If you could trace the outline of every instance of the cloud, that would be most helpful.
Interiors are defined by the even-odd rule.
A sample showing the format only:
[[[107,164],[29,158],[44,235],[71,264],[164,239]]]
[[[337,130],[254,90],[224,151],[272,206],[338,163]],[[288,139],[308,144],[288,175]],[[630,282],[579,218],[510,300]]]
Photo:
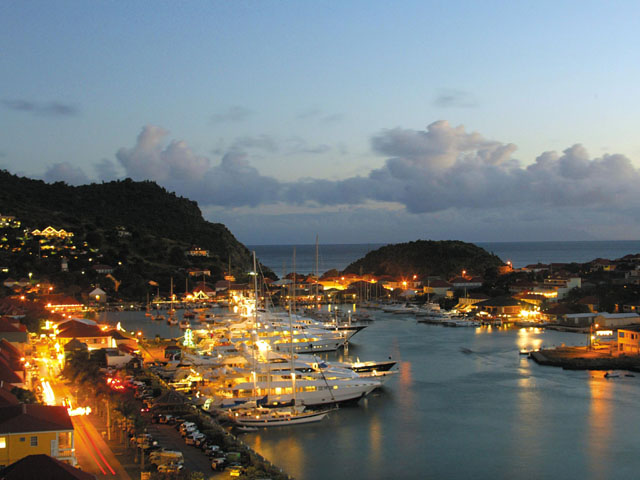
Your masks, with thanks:
[[[76,116],[79,112],[78,108],[72,105],[58,102],[39,103],[20,99],[16,100],[10,100],[4,99],[1,103],[8,109],[16,111],[34,113],[32,114],[47,116]]]
[[[453,89],[439,89],[433,101],[433,105],[436,107],[447,108],[455,107],[456,108],[470,108],[477,107],[478,103],[471,93],[465,91]]]
[[[173,140],[167,144],[166,139],[169,132],[157,126],[147,125],[138,136],[135,146],[129,149],[121,148],[115,156],[127,175],[136,180],[153,180],[172,190],[206,204],[229,206],[248,205],[255,205],[277,201],[279,185],[277,180],[263,176],[248,163],[248,154],[240,149],[237,145],[225,153],[219,165],[215,165],[206,157],[195,154],[185,142]],[[243,142],[255,145],[255,140],[248,141]],[[265,140],[263,147],[269,142]]]
[[[103,159],[94,165],[94,169],[95,169],[98,175],[98,179],[105,182],[112,181],[117,179],[121,176],[118,173],[118,168],[116,164],[112,161],[108,159]]]
[[[222,112],[216,113],[211,117],[211,122],[215,124],[221,123],[225,123],[240,122],[245,120],[250,117],[253,112],[245,107],[239,106],[231,106],[226,110]]]
[[[344,118],[344,115],[340,113],[331,113],[327,114],[320,109],[315,107],[313,107],[302,111],[295,116],[297,120],[305,121],[309,121],[314,120],[326,124],[333,124],[341,122]]]
[[[523,167],[514,156],[517,146],[485,138],[460,126],[455,127],[444,121],[436,121],[423,130],[395,128],[382,131],[371,138],[372,151],[387,158],[382,167],[340,180],[308,178],[284,182],[263,174],[250,164],[255,150],[283,155],[296,151],[331,153],[327,146],[308,146],[304,140],[294,138],[281,144],[270,137],[242,137],[223,152],[219,164],[195,154],[184,141],[168,140],[168,131],[156,126],[145,127],[132,148],[119,150],[116,156],[126,175],[138,180],[149,179],[157,181],[167,188],[196,200],[204,207],[256,207],[266,205],[292,205],[314,209],[343,206],[349,208],[382,202],[394,204],[408,215],[435,215],[454,212],[474,212],[467,215],[476,219],[487,212],[494,212],[490,218],[502,218],[505,226],[511,225],[517,213],[519,222],[539,221],[560,215],[566,218],[581,218],[587,210],[596,218],[605,218],[602,213],[613,208],[626,218],[636,220],[640,215],[640,194],[636,187],[640,180],[640,173],[625,156],[615,154],[592,158],[582,145],[574,145],[561,152],[544,152],[530,164]]]
[[[67,162],[62,162],[51,165],[46,171],[43,178],[46,182],[64,182],[73,185],[81,185],[89,183],[89,179],[81,168],[74,166]]]

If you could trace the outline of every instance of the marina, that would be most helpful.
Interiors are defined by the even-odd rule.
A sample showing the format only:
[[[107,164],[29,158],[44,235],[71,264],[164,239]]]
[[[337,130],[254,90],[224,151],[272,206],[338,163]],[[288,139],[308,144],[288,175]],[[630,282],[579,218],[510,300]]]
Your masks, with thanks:
[[[521,477],[523,469],[536,478],[556,478],[560,474],[590,478],[627,478],[640,462],[625,457],[624,467],[619,466],[624,452],[634,449],[631,428],[640,418],[635,406],[640,399],[640,382],[635,378],[613,372],[606,378],[602,372],[572,371],[540,366],[519,352],[563,345],[585,345],[585,335],[534,328],[497,328],[493,327],[445,328],[441,325],[418,323],[415,315],[387,313],[372,309],[373,322],[350,342],[347,357],[344,351],[317,354],[323,360],[389,359],[397,364],[398,373],[355,405],[337,409],[319,422],[270,429],[247,427],[242,434],[244,441],[260,454],[296,478],[311,479],[354,477],[381,479],[399,476],[406,478],[472,478],[480,471],[483,477]],[[161,332],[167,336],[180,337],[181,329],[148,320],[141,312],[105,312],[108,321],[122,321],[129,329],[141,329],[149,339]],[[458,462],[462,447],[466,462]]]

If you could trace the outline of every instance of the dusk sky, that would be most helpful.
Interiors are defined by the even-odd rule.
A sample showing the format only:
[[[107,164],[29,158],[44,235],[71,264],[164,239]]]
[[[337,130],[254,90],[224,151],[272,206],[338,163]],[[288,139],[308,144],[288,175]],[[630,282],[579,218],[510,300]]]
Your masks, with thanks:
[[[322,243],[376,243],[431,239],[479,241],[640,239],[640,70],[640,3],[633,1],[496,2],[358,1],[50,1],[0,1],[0,167],[16,174],[77,185],[126,178],[154,180],[168,190],[197,201],[208,220],[225,223],[240,241],[249,244],[313,244],[317,233]]]

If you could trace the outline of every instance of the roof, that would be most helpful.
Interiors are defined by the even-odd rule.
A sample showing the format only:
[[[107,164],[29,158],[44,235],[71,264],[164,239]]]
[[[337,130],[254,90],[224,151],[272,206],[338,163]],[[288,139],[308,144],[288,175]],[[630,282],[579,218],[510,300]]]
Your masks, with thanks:
[[[0,433],[5,434],[50,431],[68,431],[74,428],[66,408],[62,406],[52,406],[29,404],[20,404],[22,405],[8,406],[0,408]]]
[[[2,388],[0,388],[0,408],[4,406],[16,405],[20,404],[20,402],[15,395],[2,385]]]
[[[522,302],[514,298],[510,297],[498,297],[490,299],[475,304],[475,306],[481,307],[485,306],[498,307],[517,306],[522,305]]]
[[[64,351],[67,352],[78,350],[82,350],[86,351],[88,349],[87,345],[76,338],[75,338],[70,341],[64,345]]]
[[[85,472],[44,454],[29,455],[0,470],[0,479],[5,480],[96,480],[95,476]]]
[[[432,280],[428,283],[427,287],[436,288],[450,288],[452,285],[450,283],[443,280]]]
[[[630,313],[614,313],[600,312],[602,313],[598,313],[598,316],[605,318],[611,319],[624,318],[638,317],[639,316],[636,312]]]
[[[64,323],[59,326],[61,331],[58,335],[59,338],[78,338],[99,337],[110,336],[107,332],[102,331],[97,325],[90,325],[74,319]]]
[[[0,357],[0,381],[1,381],[7,384],[23,384],[23,379],[19,377],[16,373],[11,367],[10,365],[4,358]]]
[[[7,317],[2,317],[0,320],[0,332],[21,332],[26,333],[27,331],[26,326],[19,324],[19,322],[17,326],[15,320]]]

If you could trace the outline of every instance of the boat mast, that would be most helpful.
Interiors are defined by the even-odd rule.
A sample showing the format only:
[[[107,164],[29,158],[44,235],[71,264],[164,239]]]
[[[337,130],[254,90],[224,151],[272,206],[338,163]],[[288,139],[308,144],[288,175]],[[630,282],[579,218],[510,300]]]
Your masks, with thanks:
[[[289,317],[290,339],[290,366],[292,383],[293,405],[295,408],[296,402],[295,372],[294,364],[293,341],[292,313],[290,308]],[[296,293],[296,248],[294,245],[293,254],[293,294],[292,296],[293,310],[295,313]]]
[[[252,351],[253,357],[253,371],[254,393],[254,398],[257,403],[257,389],[256,380],[257,374],[256,370],[257,366],[256,361],[256,355],[255,350],[257,347],[257,340],[258,336],[257,331],[258,301],[257,274],[256,260],[255,251],[253,251],[253,269],[252,274],[254,278],[254,323],[253,332],[255,336],[254,338]]]
[[[317,302],[317,298],[319,294],[319,286],[318,282],[319,278],[319,244],[318,235],[316,235],[316,239],[315,260],[315,299]]]

